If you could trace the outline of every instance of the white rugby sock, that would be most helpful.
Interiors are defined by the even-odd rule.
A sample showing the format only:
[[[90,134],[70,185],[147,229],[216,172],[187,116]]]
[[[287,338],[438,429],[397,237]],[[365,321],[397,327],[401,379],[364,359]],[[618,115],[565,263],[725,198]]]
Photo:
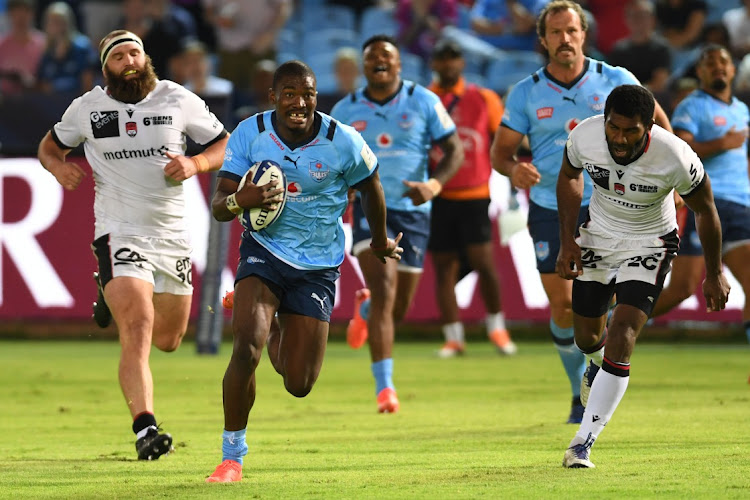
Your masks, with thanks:
[[[504,314],[501,312],[491,314],[487,313],[485,320],[487,334],[490,335],[493,331],[498,330],[502,330],[506,329],[504,318]]]
[[[464,328],[462,322],[453,322],[455,323],[444,324],[442,328],[444,335],[446,341],[452,341],[460,343],[464,343]]]
[[[570,444],[572,446],[583,443],[590,438],[596,439],[610,420],[625,393],[629,380],[629,376],[618,376],[601,369],[594,380],[580,427]]]

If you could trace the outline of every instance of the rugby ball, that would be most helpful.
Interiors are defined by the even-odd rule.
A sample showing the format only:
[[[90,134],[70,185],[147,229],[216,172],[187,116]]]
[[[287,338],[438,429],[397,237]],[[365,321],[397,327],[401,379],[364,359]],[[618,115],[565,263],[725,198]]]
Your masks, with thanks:
[[[271,210],[263,208],[255,208],[243,211],[240,217],[240,222],[247,230],[255,232],[266,228],[278,219],[282,212],[286,202],[287,192],[287,183],[285,175],[279,164],[270,160],[264,160],[254,164],[241,180],[238,187],[238,192],[249,181],[256,185],[261,186],[273,181],[277,181],[278,187],[283,189],[282,200],[277,206],[277,210]]]

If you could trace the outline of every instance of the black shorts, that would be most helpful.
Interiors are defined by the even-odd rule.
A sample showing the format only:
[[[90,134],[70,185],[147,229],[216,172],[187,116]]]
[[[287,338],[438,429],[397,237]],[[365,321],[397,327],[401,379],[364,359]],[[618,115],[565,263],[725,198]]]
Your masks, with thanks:
[[[432,202],[432,214],[428,250],[436,252],[459,252],[467,246],[487,243],[491,241],[491,223],[488,212],[490,199],[468,200],[448,200],[437,197]]]

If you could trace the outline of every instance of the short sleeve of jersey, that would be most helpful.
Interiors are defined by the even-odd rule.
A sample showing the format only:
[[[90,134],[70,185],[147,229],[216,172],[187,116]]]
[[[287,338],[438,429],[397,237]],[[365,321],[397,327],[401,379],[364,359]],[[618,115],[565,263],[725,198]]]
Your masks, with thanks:
[[[417,87],[422,95],[422,97],[427,106],[427,120],[430,136],[433,141],[441,140],[456,131],[456,126],[439,97],[431,91],[423,87]]]
[[[703,183],[705,174],[703,165],[699,157],[690,147],[687,143],[683,143],[679,153],[680,166],[676,170],[676,176],[674,183],[676,191],[682,196],[687,196],[693,192],[693,190]]]
[[[693,117],[701,116],[700,110],[698,108],[696,100],[692,99],[685,99],[678,104],[673,113],[671,122],[673,129],[677,129],[684,130],[694,136],[698,134],[699,128],[699,124]]]
[[[528,97],[528,86],[524,80],[512,87],[505,102],[505,109],[502,118],[502,124],[524,135],[528,134],[530,127],[530,123],[527,115],[525,109]]]
[[[253,159],[249,155],[251,145],[257,133],[256,118],[253,116],[240,123],[229,138],[225,151],[223,163],[219,173],[220,177],[225,177],[232,178],[234,175],[241,179],[247,172],[254,163]]]
[[[193,93],[183,88],[183,93],[182,106],[186,120],[186,134],[197,143],[201,145],[207,144],[214,140],[224,131],[224,127],[218,119],[209,109],[205,102],[199,97]]]
[[[575,128],[569,136],[566,142],[564,153],[572,167],[581,170],[583,167],[579,159],[578,154],[578,140],[576,139],[579,135],[574,134]]]
[[[372,175],[378,163],[377,158],[360,134],[353,128],[339,122],[338,125],[341,137],[338,141],[342,161],[343,173],[344,178],[348,186],[354,186]]]
[[[54,125],[53,130],[56,137],[63,145],[73,149],[85,140],[85,136],[80,127],[79,114],[82,100],[84,95],[75,99],[69,106],[58,123]]]
[[[638,79],[634,76],[632,72],[623,67],[619,67],[609,66],[610,71],[610,77],[613,81],[614,85],[612,87],[626,84],[637,85],[641,84]]]

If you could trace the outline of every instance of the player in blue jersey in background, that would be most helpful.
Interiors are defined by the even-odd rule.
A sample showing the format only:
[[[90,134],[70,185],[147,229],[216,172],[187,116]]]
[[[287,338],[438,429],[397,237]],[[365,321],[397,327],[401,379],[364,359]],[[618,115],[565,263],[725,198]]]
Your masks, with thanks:
[[[363,68],[367,85],[344,98],[335,105],[331,113],[333,117],[356,128],[372,148],[378,158],[388,214],[387,226],[390,236],[402,232],[404,253],[400,262],[390,261],[383,267],[371,250],[373,235],[365,219],[361,199],[355,200],[353,210],[353,254],[357,256],[368,288],[358,291],[356,296],[354,318],[347,329],[347,340],[352,347],[360,348],[368,337],[379,412],[390,413],[397,411],[399,404],[392,378],[393,369],[392,350],[394,338],[394,324],[404,317],[410,305],[420,279],[429,235],[431,201],[460,166],[465,156],[455,125],[438,97],[427,89],[413,82],[401,79],[400,53],[395,40],[386,35],[375,35],[363,43]],[[445,153],[428,179],[428,152],[434,143]]]
[[[750,180],[748,176],[748,123],[750,119],[747,105],[732,95],[732,83],[736,70],[728,49],[712,43],[704,48],[696,66],[696,71],[701,87],[682,100],[673,113],[672,124],[676,135],[685,140],[700,157],[711,180],[716,205],[722,225],[722,259],[743,288],[746,298],[743,313],[744,329],[750,342],[750,266],[746,263],[750,262]],[[694,215],[690,212],[687,217],[678,255],[674,261],[670,282],[664,289],[654,308],[653,316],[664,314],[692,295],[704,275],[703,251],[696,232]]]
[[[574,344],[571,283],[556,274],[555,263],[559,248],[559,220],[557,210],[556,184],[564,147],[569,132],[585,118],[602,113],[608,93],[619,84],[639,84],[637,80],[629,71],[586,57],[583,51],[588,24],[580,5],[568,0],[554,0],[545,6],[537,20],[537,34],[548,55],[548,64],[514,86],[507,97],[501,126],[496,133],[491,150],[493,168],[510,179],[516,189],[530,189],[528,225],[534,244],[538,269],[550,306],[550,331],[570,382],[573,397],[568,423],[580,423],[583,413],[580,395],[582,378],[585,366],[585,356]],[[528,136],[532,157],[532,162],[518,161],[516,152],[524,137]],[[587,177],[579,219],[581,223],[587,216],[587,208],[592,189],[591,182]],[[655,118],[656,123],[670,130],[668,118],[657,102]]]
[[[264,345],[268,344],[268,356],[276,371],[283,376],[285,388],[295,397],[304,397],[310,392],[320,372],[326,346],[339,266],[344,258],[345,237],[341,217],[346,208],[349,187],[361,192],[362,207],[372,230],[373,259],[382,267],[387,257],[399,260],[402,250],[398,245],[401,234],[390,240],[386,233],[386,210],[376,157],[362,138],[354,129],[316,111],[317,97],[315,74],[301,61],[288,61],[276,70],[269,98],[275,109],[252,116],[237,126],[227,147],[212,204],[214,218],[227,222],[246,209],[261,207],[269,208],[281,202],[282,190],[275,184],[256,186],[248,182],[237,192],[239,182],[254,163],[270,159],[280,165],[287,179],[287,198],[283,212],[273,224],[258,232],[245,231],[242,236],[239,264],[236,275],[232,327],[234,339],[233,351],[223,382],[224,428],[222,450],[224,459],[206,482],[232,482],[241,480],[243,458],[248,449],[245,436],[248,418],[255,399],[255,373]]]

